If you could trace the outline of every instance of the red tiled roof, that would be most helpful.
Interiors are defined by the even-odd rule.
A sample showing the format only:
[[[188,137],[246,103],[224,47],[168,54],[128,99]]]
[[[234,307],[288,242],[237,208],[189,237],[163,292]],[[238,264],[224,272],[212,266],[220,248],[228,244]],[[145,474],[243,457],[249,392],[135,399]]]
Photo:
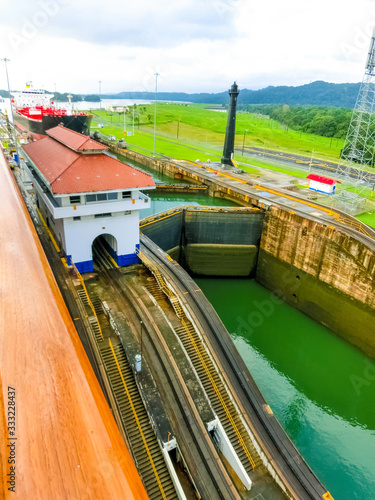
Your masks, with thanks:
[[[307,179],[312,180],[323,183],[323,184],[332,185],[336,183],[340,183],[340,181],[334,179],[321,176],[317,174],[309,174],[311,175],[307,176]]]
[[[154,187],[155,184],[151,176],[121,162],[103,153],[83,155],[73,151],[50,137],[24,145],[23,149],[49,183],[54,194],[67,194],[116,190],[139,188]]]
[[[98,150],[103,151],[108,149],[108,147],[94,140],[87,136],[66,128],[61,125],[55,127],[46,131],[46,134],[56,140],[68,147],[76,151]]]

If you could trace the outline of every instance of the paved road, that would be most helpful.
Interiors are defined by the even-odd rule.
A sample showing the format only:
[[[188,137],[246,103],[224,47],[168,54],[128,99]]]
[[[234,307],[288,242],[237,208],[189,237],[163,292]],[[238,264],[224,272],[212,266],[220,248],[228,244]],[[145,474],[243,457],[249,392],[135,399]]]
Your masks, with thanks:
[[[252,156],[257,156],[285,162],[301,168],[309,169],[311,164],[315,170],[320,170],[333,178],[336,174],[337,169],[340,164],[332,162],[327,160],[311,159],[311,157],[289,153],[257,147],[245,147],[244,151],[248,153]],[[364,177],[369,185],[375,184],[375,173],[366,172]],[[354,179],[358,178],[358,170],[352,167],[350,176]],[[237,149],[238,152],[243,150]]]

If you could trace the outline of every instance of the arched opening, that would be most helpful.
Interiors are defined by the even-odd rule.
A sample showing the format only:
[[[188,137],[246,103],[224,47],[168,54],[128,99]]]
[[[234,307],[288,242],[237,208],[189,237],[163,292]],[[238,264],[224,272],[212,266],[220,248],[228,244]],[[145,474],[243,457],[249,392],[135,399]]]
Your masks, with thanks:
[[[94,270],[98,270],[103,267],[106,268],[113,267],[115,261],[117,264],[117,251],[118,247],[116,238],[110,234],[102,234],[95,238],[92,244],[92,253]]]

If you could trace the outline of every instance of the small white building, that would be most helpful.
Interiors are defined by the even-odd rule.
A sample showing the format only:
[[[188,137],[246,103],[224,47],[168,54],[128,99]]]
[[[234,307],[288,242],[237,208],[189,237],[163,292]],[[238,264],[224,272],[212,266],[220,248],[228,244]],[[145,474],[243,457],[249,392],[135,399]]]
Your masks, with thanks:
[[[316,174],[310,174],[307,178],[310,182],[309,189],[322,193],[332,195],[335,193],[336,184],[341,182],[331,178],[326,177]]]
[[[106,111],[122,113],[125,111],[128,111],[129,107],[123,106],[119,106],[107,105],[105,108]]]
[[[47,136],[41,139],[23,146],[27,167],[33,180],[37,204],[40,211],[65,253],[69,264],[73,261],[80,272],[88,272],[93,270],[93,254],[92,247],[96,238],[103,236],[108,250],[119,266],[129,265],[139,261],[135,251],[139,246],[139,211],[150,207],[150,199],[141,191],[156,188],[152,177],[105,154],[107,147],[77,132],[59,126],[47,131]]]

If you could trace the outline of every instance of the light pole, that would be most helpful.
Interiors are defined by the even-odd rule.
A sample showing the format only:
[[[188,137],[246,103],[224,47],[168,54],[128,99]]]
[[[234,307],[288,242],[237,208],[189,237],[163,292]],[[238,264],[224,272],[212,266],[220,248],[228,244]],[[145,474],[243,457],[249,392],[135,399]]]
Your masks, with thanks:
[[[241,160],[243,160],[244,151],[245,141],[246,131],[247,133],[248,129],[245,129],[244,132],[243,142],[242,149],[242,155]]]
[[[20,166],[19,151],[18,153],[17,135],[14,120],[12,103],[11,100],[10,88],[9,79],[8,75],[7,64],[10,60],[6,58],[2,58],[4,59],[0,59],[4,62],[5,66],[6,74],[8,89],[10,104],[11,117],[13,129],[13,133],[15,146],[16,154],[16,160],[18,167]]]
[[[134,126],[135,112],[135,104],[133,104],[133,128],[132,133],[133,131],[133,137],[134,135]]]
[[[100,112],[101,110],[101,83],[102,83],[99,79],[99,96],[100,108]]]
[[[154,118],[154,144],[153,153],[155,156],[156,144],[156,108],[157,90],[157,79],[159,75],[159,73],[155,73],[155,99]]]
[[[142,357],[143,345],[143,322],[144,321],[140,320],[140,326],[141,330],[140,331],[141,333],[140,338],[141,336],[140,341],[140,353]]]

